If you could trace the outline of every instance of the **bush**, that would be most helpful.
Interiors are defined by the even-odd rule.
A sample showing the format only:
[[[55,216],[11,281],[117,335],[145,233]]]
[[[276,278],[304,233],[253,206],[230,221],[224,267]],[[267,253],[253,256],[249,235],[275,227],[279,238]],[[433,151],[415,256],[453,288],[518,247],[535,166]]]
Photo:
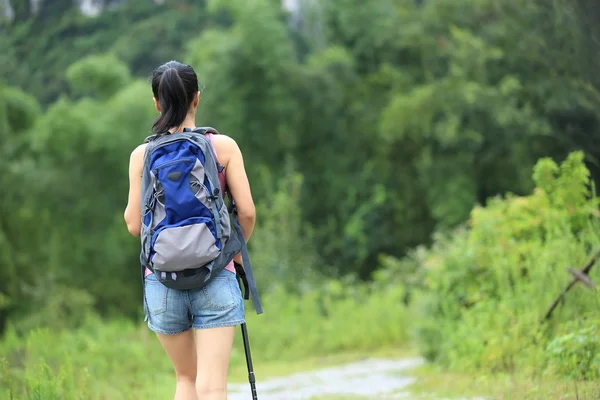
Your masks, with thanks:
[[[550,367],[560,374],[575,379],[579,379],[596,380],[600,378],[600,320],[596,318],[595,320],[585,320],[583,324],[580,321],[567,323],[564,330],[566,332],[552,340],[547,347],[548,358]]]
[[[560,166],[548,159],[540,160],[534,170],[534,180],[537,187],[531,195],[524,197],[509,195],[491,200],[487,206],[474,208],[467,225],[450,235],[438,235],[433,246],[425,255],[413,256],[413,261],[420,264],[421,287],[412,305],[418,314],[416,331],[419,348],[427,359],[461,370],[512,371],[517,368],[544,369],[546,360],[546,344],[554,339],[560,322],[588,313],[597,318],[600,314],[597,308],[597,295],[579,286],[568,293],[563,307],[557,309],[549,323],[542,323],[547,308],[568,283],[569,275],[565,273],[565,267],[579,267],[586,261],[592,249],[598,245],[600,234],[598,223],[597,200],[590,189],[589,173],[583,163],[583,153],[572,153]],[[593,326],[590,320],[575,331],[554,341],[547,349],[555,360],[571,360],[586,352],[578,365],[589,365],[597,357],[598,349],[593,340],[581,339],[591,337]],[[592,271],[592,279],[600,277],[600,267]],[[560,371],[567,372],[574,362],[570,361]]]

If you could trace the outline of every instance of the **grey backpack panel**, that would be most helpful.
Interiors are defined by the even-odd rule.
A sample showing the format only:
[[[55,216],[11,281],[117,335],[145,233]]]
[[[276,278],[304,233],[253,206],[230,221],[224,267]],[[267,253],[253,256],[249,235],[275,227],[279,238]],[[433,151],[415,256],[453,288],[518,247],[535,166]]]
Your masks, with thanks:
[[[154,250],[156,253],[152,261],[154,270],[171,272],[172,271],[181,271],[186,269],[195,268],[213,261],[219,254],[222,251],[216,247],[216,241],[206,225],[202,224],[192,224],[192,225],[170,228],[169,231],[159,235],[154,244]]]

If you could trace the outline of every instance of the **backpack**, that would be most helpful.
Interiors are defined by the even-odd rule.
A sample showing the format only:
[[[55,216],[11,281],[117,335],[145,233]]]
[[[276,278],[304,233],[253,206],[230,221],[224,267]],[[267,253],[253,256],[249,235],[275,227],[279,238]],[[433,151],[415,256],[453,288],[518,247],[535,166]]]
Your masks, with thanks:
[[[174,134],[158,134],[147,137],[142,173],[141,198],[142,216],[140,263],[154,273],[158,281],[169,288],[181,290],[201,288],[222,271],[233,259],[237,253],[242,252],[243,267],[235,262],[236,277],[242,281],[245,289],[244,299],[248,299],[250,291],[257,314],[263,313],[254,280],[243,233],[238,221],[235,204],[229,193],[229,206],[225,206],[223,189],[220,184],[219,173],[225,168],[217,163],[210,139],[204,135],[208,133],[219,134],[214,128],[205,127]]]

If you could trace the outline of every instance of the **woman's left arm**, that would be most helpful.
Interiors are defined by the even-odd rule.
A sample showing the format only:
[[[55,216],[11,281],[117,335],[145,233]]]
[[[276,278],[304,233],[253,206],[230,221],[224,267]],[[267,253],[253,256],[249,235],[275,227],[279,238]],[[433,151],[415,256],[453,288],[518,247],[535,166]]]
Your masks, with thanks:
[[[146,144],[142,144],[132,151],[130,158],[129,171],[129,180],[130,184],[129,188],[128,203],[124,213],[124,218],[129,232],[134,236],[139,237],[141,232],[141,203],[140,199],[141,193],[141,184],[143,161]]]

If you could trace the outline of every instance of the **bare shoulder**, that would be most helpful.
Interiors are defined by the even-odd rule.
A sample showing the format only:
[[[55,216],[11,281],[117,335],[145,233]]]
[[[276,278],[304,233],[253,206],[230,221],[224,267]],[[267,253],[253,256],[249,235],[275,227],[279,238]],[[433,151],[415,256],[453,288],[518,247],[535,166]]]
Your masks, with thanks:
[[[237,142],[231,137],[223,134],[218,134],[212,136],[216,152],[220,162],[226,166],[232,157],[240,152]]]
[[[145,151],[145,150],[147,146],[147,142],[136,147],[132,152],[130,156],[130,170],[135,171],[140,171],[141,173]]]
[[[230,148],[237,147],[237,143],[236,142],[232,137],[222,134],[217,134],[212,136],[215,146],[219,145],[223,147],[224,148]]]
[[[144,154],[147,146],[147,143],[142,143],[144,144],[141,144],[134,149],[131,154],[131,160],[138,160],[143,159]]]

